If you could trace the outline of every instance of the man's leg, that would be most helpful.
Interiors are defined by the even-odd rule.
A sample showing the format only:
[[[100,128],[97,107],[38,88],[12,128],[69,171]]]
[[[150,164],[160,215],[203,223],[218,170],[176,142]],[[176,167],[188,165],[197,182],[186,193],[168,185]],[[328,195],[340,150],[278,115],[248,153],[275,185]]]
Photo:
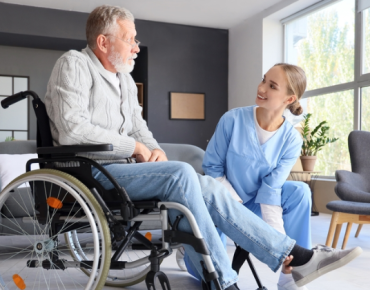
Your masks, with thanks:
[[[225,234],[243,248],[251,253],[258,259],[268,265],[274,272],[278,270],[282,263],[294,247],[295,241],[286,236],[281,234],[267,224],[259,217],[253,213],[243,205],[232,198],[230,194],[224,186],[220,186],[220,182],[209,176],[204,176],[198,175],[204,200],[214,223]]]
[[[215,228],[214,223],[225,233],[243,247],[269,266],[272,270],[276,271],[294,246],[295,242],[289,238],[280,234],[265,223],[242,205],[231,198],[227,190],[217,181],[210,177],[197,175],[190,165],[180,162],[159,162],[155,163],[127,164],[114,164],[106,165],[105,168],[110,172],[120,185],[124,187],[132,200],[155,199],[177,202],[187,207],[193,214],[206,243],[211,253],[211,258],[220,277],[220,283],[224,289],[237,282],[237,274],[232,270],[230,262]],[[197,254],[191,246],[184,246],[198,272],[202,275],[202,271],[200,263],[201,255]],[[94,172],[94,177],[107,189],[113,188],[110,183],[102,174]],[[190,226],[185,218],[179,223],[179,230],[191,232]],[[170,211],[170,217],[173,221],[179,213],[175,211]]]
[[[226,252],[224,249],[213,222],[204,203],[197,175],[192,167],[186,163],[178,162],[151,162],[149,163],[127,164],[112,164],[104,166],[108,171],[125,190],[133,201],[156,199],[166,201],[177,202],[187,207],[193,214],[210,252],[212,261],[219,276],[219,280],[223,289],[237,282],[237,274],[232,269]],[[201,255],[195,252],[192,247],[185,245],[186,250],[191,256],[193,263],[199,265],[196,269],[203,278],[200,262],[201,260]],[[113,187],[104,175],[94,169],[93,175],[107,190]],[[185,217],[179,223],[179,230],[186,232],[192,233],[190,225]],[[174,210],[170,210],[169,215],[172,223],[181,212]]]

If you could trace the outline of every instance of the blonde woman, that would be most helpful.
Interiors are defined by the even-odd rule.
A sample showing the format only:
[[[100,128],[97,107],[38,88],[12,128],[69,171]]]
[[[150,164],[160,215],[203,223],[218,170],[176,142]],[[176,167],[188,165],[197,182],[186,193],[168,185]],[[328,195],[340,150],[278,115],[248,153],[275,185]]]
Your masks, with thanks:
[[[283,116],[284,110],[288,109],[295,115],[300,115],[303,111],[299,101],[306,89],[306,79],[304,71],[300,67],[282,63],[274,66],[266,73],[258,87],[256,97],[256,106],[238,108],[228,111],[220,120],[213,136],[208,145],[203,163],[204,172],[218,180],[227,187],[230,193],[245,206],[277,230],[296,240],[298,245],[310,249],[311,245],[310,217],[311,207],[311,194],[307,185],[301,182],[287,181],[290,172],[300,154],[302,140],[299,133]],[[306,289],[296,287],[290,275],[282,274],[278,284],[279,289]],[[294,258],[290,265],[294,267]]]

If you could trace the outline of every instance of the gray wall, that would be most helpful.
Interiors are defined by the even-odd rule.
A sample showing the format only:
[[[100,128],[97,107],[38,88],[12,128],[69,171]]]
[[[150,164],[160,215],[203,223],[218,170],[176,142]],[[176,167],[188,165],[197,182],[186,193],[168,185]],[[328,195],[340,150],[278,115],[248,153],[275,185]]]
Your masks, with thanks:
[[[223,30],[179,25],[140,20],[136,20],[137,37],[148,49],[149,70],[148,75],[148,121],[149,127],[158,141],[164,143],[187,143],[196,145],[205,149],[207,142],[211,137],[218,121],[222,114],[227,111],[228,101],[228,30]],[[47,9],[0,3],[0,33],[1,57],[0,73],[13,74],[12,71],[19,71],[19,75],[30,75],[30,87],[43,97],[45,93],[45,88],[52,66],[61,52],[72,48],[79,49],[85,46],[85,23],[88,15],[84,13]],[[185,120],[169,120],[169,95],[171,91],[197,93],[206,93],[206,120],[189,121]],[[39,50],[41,56],[45,55],[45,61],[40,61],[35,57],[30,56]],[[49,49],[49,51],[33,49],[24,50],[6,46],[17,46],[30,48]],[[31,133],[31,137],[35,137],[35,126],[33,122]],[[40,72],[37,76],[30,73],[34,70]],[[4,60],[7,64],[7,72],[3,66]]]
[[[46,92],[46,86],[50,76],[53,67],[56,61],[64,52],[62,51],[38,49],[6,46],[0,46],[0,74],[20,76],[30,76],[29,88],[34,91],[43,99]],[[30,117],[30,139],[36,139],[36,118],[32,108],[32,105],[29,99]]]

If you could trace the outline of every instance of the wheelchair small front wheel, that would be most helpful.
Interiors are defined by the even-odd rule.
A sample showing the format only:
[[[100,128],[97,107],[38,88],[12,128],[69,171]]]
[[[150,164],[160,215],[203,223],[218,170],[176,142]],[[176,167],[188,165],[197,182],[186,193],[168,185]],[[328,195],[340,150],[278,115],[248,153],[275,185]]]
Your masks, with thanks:
[[[12,243],[0,242],[0,258],[1,264],[8,263],[9,267],[2,267],[0,274],[0,290],[2,285],[7,289],[102,289],[106,280],[110,266],[111,248],[111,242],[109,228],[104,214],[100,206],[87,187],[75,178],[63,172],[50,169],[42,169],[25,173],[14,180],[0,193],[0,238],[6,236],[17,236],[17,239],[12,239]],[[73,231],[84,244],[86,254],[85,259],[77,262],[71,258],[69,252],[70,248],[64,239],[64,234]],[[89,269],[91,276],[81,275],[81,269]]]

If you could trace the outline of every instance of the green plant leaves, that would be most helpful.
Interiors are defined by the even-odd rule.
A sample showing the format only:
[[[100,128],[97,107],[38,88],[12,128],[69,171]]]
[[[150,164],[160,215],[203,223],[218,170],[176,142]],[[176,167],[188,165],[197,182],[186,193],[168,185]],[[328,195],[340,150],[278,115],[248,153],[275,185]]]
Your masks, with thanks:
[[[319,151],[321,151],[324,146],[330,143],[333,143],[339,139],[337,138],[329,138],[328,135],[330,127],[325,125],[327,124],[327,121],[323,121],[318,124],[311,132],[310,129],[310,122],[312,115],[310,113],[303,115],[304,119],[301,124],[302,124],[302,133],[303,141],[301,153],[302,156],[316,156]]]

